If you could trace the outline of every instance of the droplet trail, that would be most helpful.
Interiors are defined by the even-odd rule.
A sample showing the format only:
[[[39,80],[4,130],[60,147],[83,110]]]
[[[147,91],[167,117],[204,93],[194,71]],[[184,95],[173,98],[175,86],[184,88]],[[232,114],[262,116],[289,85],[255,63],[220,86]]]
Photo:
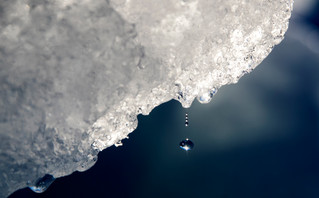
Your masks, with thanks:
[[[187,127],[189,125],[188,118],[188,114],[186,112],[185,117],[185,126]]]

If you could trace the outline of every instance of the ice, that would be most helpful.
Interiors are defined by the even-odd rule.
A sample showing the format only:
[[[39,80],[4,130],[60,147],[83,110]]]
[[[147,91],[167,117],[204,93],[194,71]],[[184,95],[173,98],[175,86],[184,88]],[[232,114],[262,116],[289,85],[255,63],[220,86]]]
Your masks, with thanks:
[[[146,115],[155,107],[173,98],[179,100],[184,107],[189,107],[196,96],[204,103],[210,101],[213,92],[223,85],[237,82],[239,78],[257,66],[283,38],[288,26],[288,21],[292,8],[292,0],[230,0],[226,1],[190,0],[179,1],[167,0],[159,1],[141,0],[84,0],[80,1],[70,0],[40,1],[36,0],[0,1],[0,183],[0,197],[6,196],[13,191],[26,186],[28,181],[34,183],[48,173],[56,178],[72,173],[76,170],[85,171],[95,163],[98,152],[112,145],[120,146],[122,140],[137,127],[136,115],[141,113]]]

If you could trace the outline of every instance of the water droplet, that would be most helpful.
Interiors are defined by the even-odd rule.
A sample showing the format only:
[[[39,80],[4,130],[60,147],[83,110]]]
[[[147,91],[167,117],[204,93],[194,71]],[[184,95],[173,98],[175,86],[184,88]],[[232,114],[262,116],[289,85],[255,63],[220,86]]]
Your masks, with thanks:
[[[204,93],[204,94],[198,97],[197,98],[200,103],[209,103],[211,100],[211,95],[208,93]]]
[[[197,97],[197,100],[201,103],[209,103],[214,95],[217,91],[217,90],[218,89],[214,88],[208,92],[205,93]]]
[[[34,185],[30,185],[30,182],[28,182],[29,184],[29,188],[36,193],[41,193],[43,192],[53,183],[55,179],[52,175],[46,174],[45,176],[37,180]]]
[[[189,124],[188,122],[185,122],[185,123],[186,128]]]
[[[120,140],[114,144],[116,147],[123,146],[123,144],[121,140]]]
[[[179,147],[186,151],[192,150],[194,146],[194,143],[190,140],[188,138],[185,140],[181,141],[179,145],[181,146]]]

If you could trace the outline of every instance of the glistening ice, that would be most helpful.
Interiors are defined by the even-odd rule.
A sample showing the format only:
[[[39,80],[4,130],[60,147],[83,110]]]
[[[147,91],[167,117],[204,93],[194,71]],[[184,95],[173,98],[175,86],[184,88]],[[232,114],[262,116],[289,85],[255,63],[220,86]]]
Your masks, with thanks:
[[[220,87],[226,84],[236,83],[240,77],[254,69],[284,37],[292,8],[292,0],[216,0],[212,1],[198,0],[164,0],[160,2],[153,0],[109,0],[85,0],[81,1],[69,0],[41,1],[33,0],[0,1],[0,140],[0,197],[6,196],[15,190],[34,183],[47,174],[51,175],[55,178],[67,175],[77,170],[82,171],[86,170],[94,164],[98,152],[112,145],[121,145],[121,140],[127,137],[137,126],[137,114],[147,115],[155,107],[171,99],[176,99],[185,107],[189,107],[196,96],[201,103],[207,103]]]

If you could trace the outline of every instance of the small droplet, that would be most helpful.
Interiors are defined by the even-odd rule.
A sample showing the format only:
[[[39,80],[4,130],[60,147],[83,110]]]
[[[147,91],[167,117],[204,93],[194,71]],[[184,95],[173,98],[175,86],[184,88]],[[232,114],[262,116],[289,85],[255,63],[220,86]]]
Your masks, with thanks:
[[[214,88],[208,92],[205,93],[200,95],[201,96],[197,96],[197,100],[201,103],[209,103],[214,95],[217,91],[217,90],[218,89]]]
[[[29,188],[36,193],[41,193],[45,191],[54,181],[55,179],[52,175],[46,174],[45,176],[37,180],[34,185],[30,185],[30,182],[28,182]]]
[[[186,128],[189,124],[188,122],[185,122],[185,123]]]
[[[181,146],[179,147],[186,151],[192,150],[194,146],[194,143],[190,140],[188,138],[185,140],[181,141],[179,145]]]

